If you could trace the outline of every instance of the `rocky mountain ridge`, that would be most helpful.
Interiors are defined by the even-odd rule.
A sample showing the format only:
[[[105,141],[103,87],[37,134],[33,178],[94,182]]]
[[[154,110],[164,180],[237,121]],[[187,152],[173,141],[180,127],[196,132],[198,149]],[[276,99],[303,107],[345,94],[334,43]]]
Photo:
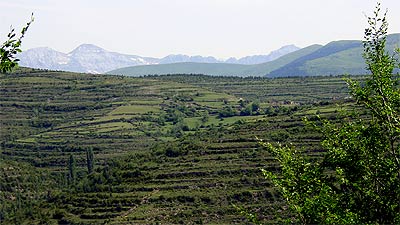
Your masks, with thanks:
[[[195,63],[222,63],[243,64],[248,65],[262,63],[271,61],[284,55],[300,49],[293,45],[285,46],[266,55],[260,55],[248,56],[238,59],[234,58],[230,58],[226,61],[217,59],[211,56],[191,56],[179,54],[177,55],[169,55],[162,58],[144,57],[135,55],[123,54],[115,52],[111,52],[97,46],[90,44],[82,44],[69,53],[63,53],[47,47],[43,47],[31,49],[24,51],[17,56],[20,60],[20,65],[25,67],[76,72],[97,73],[103,73],[120,68],[143,65],[165,64],[190,62]]]

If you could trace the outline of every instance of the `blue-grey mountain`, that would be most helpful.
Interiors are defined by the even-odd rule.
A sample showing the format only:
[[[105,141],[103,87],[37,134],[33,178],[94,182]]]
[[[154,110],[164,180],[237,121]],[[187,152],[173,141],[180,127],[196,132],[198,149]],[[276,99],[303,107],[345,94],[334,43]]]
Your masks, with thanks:
[[[140,56],[117,53],[108,51],[94,45],[88,44],[84,44],[79,46],[71,52],[67,54],[46,47],[31,49],[23,52],[18,55],[20,59],[20,65],[26,67],[77,72],[98,73],[103,73],[120,68],[133,66],[150,65],[177,63],[222,63],[229,62],[232,64],[257,64],[271,61],[279,57],[299,49],[299,48],[293,45],[285,46],[266,55],[249,56],[238,59],[231,58],[227,61],[217,59],[211,56],[191,56],[179,54],[177,55],[171,55],[161,58],[144,57]]]
[[[259,64],[272,61],[282,56],[296,51],[300,49],[300,48],[294,45],[286,45],[277,50],[271,52],[270,54],[266,55],[258,55],[248,56],[238,59],[232,57],[225,61],[225,63],[241,64],[250,65],[255,64]]]

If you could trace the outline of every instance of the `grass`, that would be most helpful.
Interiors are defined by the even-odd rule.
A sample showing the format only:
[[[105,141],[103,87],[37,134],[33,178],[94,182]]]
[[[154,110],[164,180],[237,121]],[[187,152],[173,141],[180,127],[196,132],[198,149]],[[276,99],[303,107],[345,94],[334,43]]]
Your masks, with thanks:
[[[161,109],[157,106],[147,105],[127,105],[125,106],[121,106],[113,110],[110,114],[112,115],[137,114],[143,114],[153,112],[159,112],[160,110]]]
[[[132,124],[124,122],[113,122],[111,123],[101,124],[95,127],[96,128],[96,132],[102,133],[104,132],[108,132],[118,130],[131,129],[135,128]]]

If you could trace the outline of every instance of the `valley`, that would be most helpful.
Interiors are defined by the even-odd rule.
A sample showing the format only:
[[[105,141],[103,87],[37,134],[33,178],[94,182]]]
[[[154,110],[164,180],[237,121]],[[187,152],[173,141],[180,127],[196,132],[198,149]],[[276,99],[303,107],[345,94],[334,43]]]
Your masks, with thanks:
[[[245,223],[246,219],[232,205],[239,206],[257,214],[263,223],[275,223],[290,215],[281,197],[261,173],[260,168],[273,168],[277,165],[268,152],[258,145],[258,139],[274,142],[290,143],[301,148],[311,157],[318,157],[321,153],[319,142],[321,135],[303,122],[303,118],[316,119],[318,115],[336,122],[340,118],[342,109],[347,111],[354,107],[342,77],[321,77],[261,78],[216,77],[201,75],[182,75],[133,77],[85,74],[22,68],[12,73],[0,75],[1,89],[1,167],[3,171],[0,178],[1,202],[0,219],[6,223],[117,224],[125,223],[144,224],[162,223],[209,224]],[[88,150],[94,154],[94,171],[88,174],[87,159]],[[352,77],[363,80],[362,76]],[[70,164],[71,156],[75,162]]]

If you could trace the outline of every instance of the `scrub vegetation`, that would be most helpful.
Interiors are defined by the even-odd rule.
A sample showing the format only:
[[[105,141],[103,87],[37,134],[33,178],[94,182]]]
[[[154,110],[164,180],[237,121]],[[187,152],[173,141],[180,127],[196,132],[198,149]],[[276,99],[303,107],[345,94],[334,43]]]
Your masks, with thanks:
[[[259,146],[256,137],[273,142],[290,143],[307,148],[311,157],[320,156],[320,133],[313,131],[303,124],[302,120],[305,116],[313,120],[319,115],[336,122],[341,110],[354,108],[354,103],[347,94],[345,81],[340,77],[305,77],[272,79],[252,78],[216,77],[200,75],[157,76],[137,78],[103,75],[81,74],[21,68],[10,73],[0,75],[1,89],[1,156],[2,170],[0,219],[8,223],[125,223],[241,223],[246,221],[231,204],[242,205],[259,213],[260,219],[266,222],[276,221],[278,212],[285,208],[282,197],[262,174],[260,168],[278,168],[270,154]]]
[[[398,64],[394,57],[386,53],[385,46],[387,26],[385,16],[379,17],[379,3],[375,13],[368,21],[371,27],[365,30],[364,57],[372,75],[351,77],[338,76],[274,78],[261,78],[215,77],[203,75],[180,75],[133,77],[85,74],[24,68],[3,67],[0,80],[0,224],[184,224],[305,223],[353,223],[358,224],[399,223],[400,170],[399,163],[399,117],[400,99],[398,76],[392,73]],[[9,61],[2,61],[1,65],[8,65]]]

